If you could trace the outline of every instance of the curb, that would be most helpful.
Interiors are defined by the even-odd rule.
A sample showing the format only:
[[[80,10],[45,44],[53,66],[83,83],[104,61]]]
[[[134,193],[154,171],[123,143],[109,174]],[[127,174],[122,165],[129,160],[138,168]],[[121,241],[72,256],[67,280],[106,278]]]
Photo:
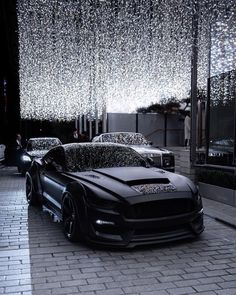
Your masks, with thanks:
[[[216,217],[210,214],[206,213],[203,214],[219,222],[224,224],[225,225],[230,227],[234,229],[236,229],[236,225],[235,224],[230,222],[231,221],[225,221],[227,220],[217,217]]]
[[[236,229],[236,225],[232,223],[217,217],[213,218],[217,221],[222,223],[232,228]]]

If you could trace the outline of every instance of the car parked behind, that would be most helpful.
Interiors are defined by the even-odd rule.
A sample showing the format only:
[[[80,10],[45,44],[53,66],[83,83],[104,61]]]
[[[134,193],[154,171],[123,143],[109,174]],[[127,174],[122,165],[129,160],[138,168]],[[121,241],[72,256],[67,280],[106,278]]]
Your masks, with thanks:
[[[47,153],[47,151],[53,147],[63,144],[59,141],[61,140],[55,137],[38,137],[36,138],[30,138],[27,143],[26,147],[23,151],[20,156],[20,158],[17,163],[18,169],[19,172],[23,175],[25,175],[26,171],[30,168],[31,163],[34,158],[37,158],[41,157]]]
[[[97,136],[93,138],[92,142],[109,142],[122,144],[130,146],[132,148],[146,158],[152,158],[154,167],[159,167],[164,169],[168,171],[175,172],[175,158],[173,152],[167,150],[159,147],[154,147],[151,142],[146,139],[141,133],[129,132],[112,132],[110,133],[104,133]]]

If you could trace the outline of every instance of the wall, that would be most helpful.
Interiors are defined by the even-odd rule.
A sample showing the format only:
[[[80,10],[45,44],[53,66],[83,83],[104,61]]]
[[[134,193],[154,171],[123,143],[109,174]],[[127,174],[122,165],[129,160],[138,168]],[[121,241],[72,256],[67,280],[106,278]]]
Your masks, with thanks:
[[[135,132],[139,132],[143,134],[148,140],[152,141],[154,145],[163,146],[183,146],[184,142],[184,120],[181,116],[177,115],[166,115],[153,113],[141,114],[112,113],[108,113],[107,128],[108,132],[124,131]]]

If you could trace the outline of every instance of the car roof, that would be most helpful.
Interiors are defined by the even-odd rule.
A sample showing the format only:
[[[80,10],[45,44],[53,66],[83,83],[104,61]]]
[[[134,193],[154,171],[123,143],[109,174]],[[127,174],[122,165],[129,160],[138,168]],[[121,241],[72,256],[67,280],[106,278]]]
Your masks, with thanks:
[[[49,140],[53,139],[56,139],[61,140],[59,138],[55,137],[31,137],[33,138],[29,138],[29,140],[46,140],[51,139]]]
[[[139,132],[135,132],[123,131],[118,131],[114,132],[108,132],[100,134],[100,135],[107,134],[122,134],[120,133],[125,134],[139,134],[143,135],[143,134]]]
[[[119,147],[131,149],[131,148],[125,145],[117,143],[107,142],[83,142],[81,143],[69,143],[61,145],[59,146],[61,147],[65,150],[74,149],[72,148],[81,147],[95,147],[93,148],[100,147],[105,147],[103,148],[110,147]]]

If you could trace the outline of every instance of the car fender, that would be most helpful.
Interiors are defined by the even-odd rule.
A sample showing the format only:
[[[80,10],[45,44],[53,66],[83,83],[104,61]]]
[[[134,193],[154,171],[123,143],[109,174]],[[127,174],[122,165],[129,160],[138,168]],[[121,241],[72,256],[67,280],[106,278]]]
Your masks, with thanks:
[[[33,185],[35,192],[40,198],[41,200],[42,198],[42,191],[40,179],[38,173],[37,165],[36,165],[34,161],[31,166],[28,171],[27,171],[25,175],[26,177],[30,177],[32,180]]]
[[[70,183],[66,186],[66,187],[63,193],[62,201],[62,205],[63,205],[66,194],[69,193],[74,199],[77,203],[79,212],[78,212],[81,224],[81,229],[82,231],[86,231],[87,225],[87,211],[85,199],[86,191],[83,185],[75,181]]]

